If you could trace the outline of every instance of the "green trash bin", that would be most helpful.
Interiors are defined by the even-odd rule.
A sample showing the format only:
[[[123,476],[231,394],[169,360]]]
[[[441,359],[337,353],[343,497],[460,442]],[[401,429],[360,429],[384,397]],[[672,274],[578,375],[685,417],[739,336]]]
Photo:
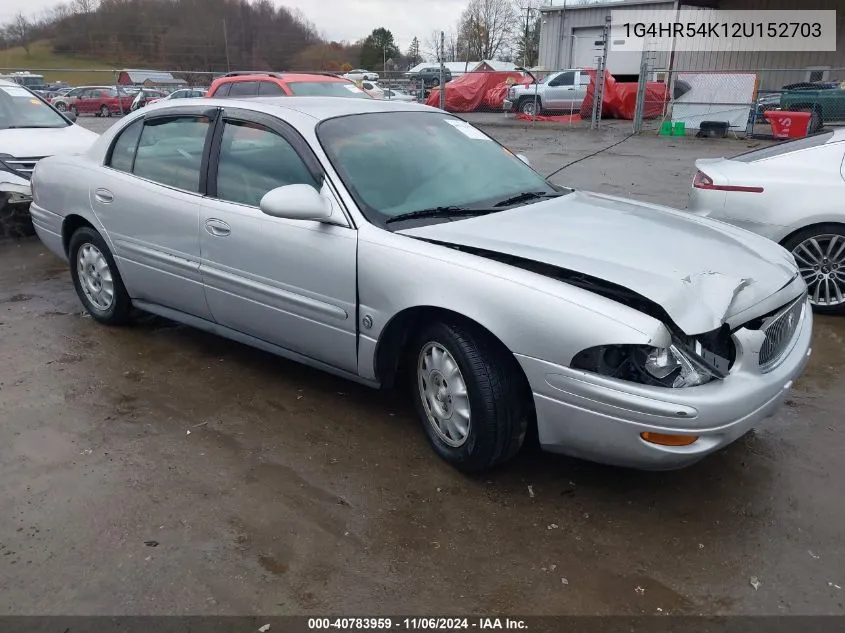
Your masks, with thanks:
[[[663,121],[659,131],[659,135],[664,136],[672,136],[673,125],[671,121]]]
[[[673,136],[680,137],[685,136],[685,121],[679,121],[674,123]]]

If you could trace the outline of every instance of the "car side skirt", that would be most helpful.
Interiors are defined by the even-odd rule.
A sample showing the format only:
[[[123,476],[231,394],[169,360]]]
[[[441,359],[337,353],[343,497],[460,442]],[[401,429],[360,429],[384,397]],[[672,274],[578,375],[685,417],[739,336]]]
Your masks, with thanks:
[[[210,321],[157,304],[140,300],[133,300],[133,306],[141,310],[232,340],[311,367],[354,382],[373,388],[380,388],[380,381],[367,379],[347,371],[335,367],[309,357]]]

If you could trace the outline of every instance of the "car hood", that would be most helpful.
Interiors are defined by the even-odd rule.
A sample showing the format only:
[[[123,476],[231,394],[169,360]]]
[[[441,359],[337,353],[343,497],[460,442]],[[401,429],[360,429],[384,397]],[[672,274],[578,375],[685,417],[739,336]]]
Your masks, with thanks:
[[[741,229],[667,208],[599,194],[574,192],[561,197],[471,219],[442,223],[400,231],[402,235],[518,257],[601,279],[626,288],[660,305],[679,328],[690,336],[716,330],[733,315],[748,310],[790,284],[797,274],[794,262],[788,252],[775,243]]]
[[[0,129],[0,154],[5,154],[20,158],[29,157],[40,157],[64,154],[76,154],[86,152],[98,137],[99,135],[75,124],[62,128],[40,128]]]

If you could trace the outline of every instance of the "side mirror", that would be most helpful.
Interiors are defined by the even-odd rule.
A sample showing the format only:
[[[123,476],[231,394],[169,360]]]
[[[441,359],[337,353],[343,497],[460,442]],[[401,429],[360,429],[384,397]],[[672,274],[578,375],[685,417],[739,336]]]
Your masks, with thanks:
[[[529,166],[530,166],[530,162],[528,158],[522,154],[516,154],[516,157],[524,163]]]
[[[72,123],[75,123],[77,120],[77,115],[75,111],[71,110],[70,110],[63,113],[62,113],[64,117]]]
[[[294,220],[328,221],[332,215],[332,207],[329,199],[320,194],[313,186],[302,184],[295,184],[276,188],[266,193],[261,200],[259,206],[262,212],[273,217]]]

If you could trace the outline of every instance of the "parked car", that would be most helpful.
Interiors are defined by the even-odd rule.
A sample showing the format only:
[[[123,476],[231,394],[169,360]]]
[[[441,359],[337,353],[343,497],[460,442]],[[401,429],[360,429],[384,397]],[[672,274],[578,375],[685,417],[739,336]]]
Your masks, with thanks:
[[[818,131],[827,123],[839,121],[845,121],[845,84],[833,83],[824,83],[811,87],[805,84],[795,89],[790,89],[786,87],[780,98],[780,109],[788,111],[803,111],[810,112],[810,119],[807,130],[812,134]]]
[[[478,128],[437,108],[383,101],[302,97],[297,99],[154,104],[111,127],[85,156],[46,158],[33,174],[34,213],[40,238],[53,253],[70,261],[70,273],[81,302],[92,318],[107,325],[126,322],[133,307],[186,323],[371,386],[387,386],[404,375],[422,425],[436,453],[461,470],[479,471],[507,461],[518,451],[531,424],[546,449],[624,466],[665,469],[685,466],[734,441],[776,411],[807,361],[813,325],[804,283],[791,255],[775,243],[734,227],[656,205],[554,186]]]
[[[818,312],[845,314],[845,166],[845,130],[841,129],[741,154],[731,159],[703,159],[696,162],[698,171],[692,185],[689,209],[697,214],[730,223],[768,238],[780,244],[792,253],[809,288],[810,302]]]
[[[424,88],[436,87],[440,85],[441,79],[441,70],[439,66],[434,65],[407,72],[406,77],[417,83],[422,83]],[[451,71],[447,68],[443,68],[443,82],[447,83],[452,80],[452,76]]]
[[[416,102],[417,98],[413,95],[403,90],[392,88],[384,89],[382,99],[404,102]]]
[[[239,73],[235,72],[217,79],[212,84],[205,97],[214,98],[228,97],[237,98],[284,96],[324,96],[366,98],[371,98],[352,81],[331,74],[299,73]]]
[[[167,97],[169,93],[164,91],[146,88],[143,88],[134,95],[129,110],[134,111],[149,104]]]
[[[378,73],[361,69],[355,69],[343,74],[342,77],[356,82],[366,80],[375,82],[379,81],[380,77]]]
[[[85,152],[99,136],[73,123],[70,117],[61,114],[26,88],[10,81],[0,80],[0,216],[8,219],[11,215],[10,205],[28,205],[30,201],[30,177],[36,163],[46,156],[57,154],[71,154]]]
[[[590,75],[581,69],[571,69],[548,74],[536,86],[532,84],[516,84],[510,87],[506,98],[503,104],[503,109],[507,111],[516,111],[531,116],[538,114],[545,110],[574,111],[579,111],[585,98],[590,81]]]
[[[376,83],[371,81],[364,80],[359,82],[358,83],[359,87],[371,97],[375,99],[381,99],[385,98],[385,90],[380,86]]]
[[[77,114],[93,114],[100,117],[120,116],[130,112],[134,96],[120,88],[112,87],[110,88],[92,88],[81,91],[71,107]]]
[[[73,110],[73,107],[79,95],[85,91],[94,89],[103,90],[107,90],[111,88],[108,86],[83,86],[79,87],[73,88],[64,94],[55,97],[51,99],[51,103],[55,108],[61,112],[67,112]]]
[[[207,89],[203,88],[187,88],[174,91],[164,97],[158,98],[148,99],[147,103],[153,103],[159,100],[167,100],[205,97],[207,93]]]

